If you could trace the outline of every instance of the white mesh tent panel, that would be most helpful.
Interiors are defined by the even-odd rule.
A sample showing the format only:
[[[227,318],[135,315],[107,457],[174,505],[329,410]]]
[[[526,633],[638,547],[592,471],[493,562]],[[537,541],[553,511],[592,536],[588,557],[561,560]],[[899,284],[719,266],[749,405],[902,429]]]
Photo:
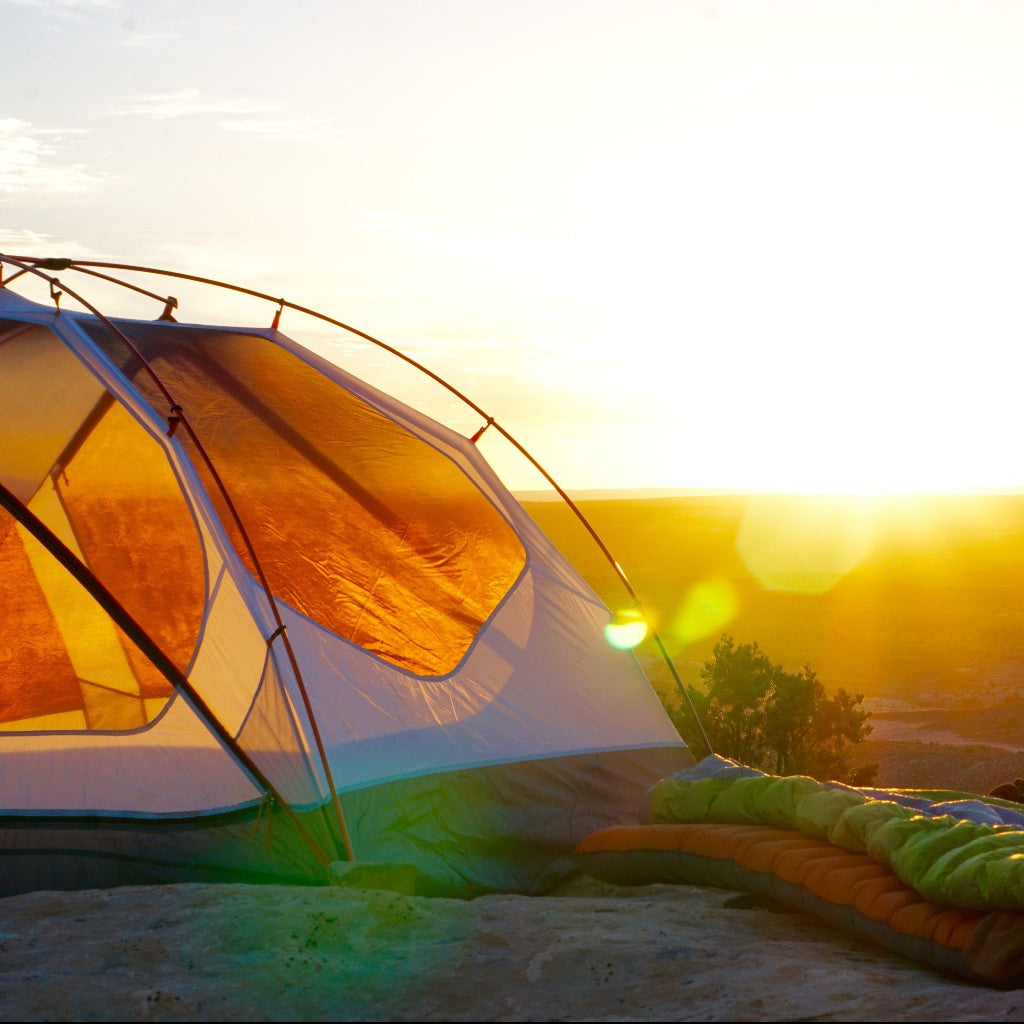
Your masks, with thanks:
[[[603,641],[602,628],[608,616],[545,576],[527,573],[488,623],[456,673],[437,679],[418,678],[371,657],[299,616],[289,615],[289,630],[302,654],[304,674],[315,705],[332,709],[321,721],[336,784],[342,789],[423,773],[569,753],[679,743],[678,737],[630,653],[614,650]]]

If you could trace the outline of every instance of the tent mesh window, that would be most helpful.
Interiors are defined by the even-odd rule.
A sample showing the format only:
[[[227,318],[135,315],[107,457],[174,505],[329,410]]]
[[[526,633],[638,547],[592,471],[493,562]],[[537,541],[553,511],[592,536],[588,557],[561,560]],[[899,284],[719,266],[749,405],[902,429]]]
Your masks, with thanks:
[[[421,677],[451,673],[465,655],[478,631],[515,582],[525,565],[525,552],[513,529],[452,459],[282,347],[261,336],[209,330],[120,323],[122,328],[182,408],[228,491],[275,595],[311,620],[390,663]],[[158,411],[168,402],[120,338],[97,325],[91,329],[98,342]],[[254,571],[248,551],[201,457],[192,457],[240,557]],[[185,431],[177,432],[184,445],[191,443]]]
[[[4,482],[76,554],[171,659],[186,671],[198,641],[204,604],[205,572],[201,541],[178,482],[161,447],[49,331],[34,328],[0,340],[0,378],[5,379],[5,402],[0,410],[0,448],[4,453]],[[125,730],[144,726],[161,711],[173,691],[164,678],[120,631],[75,579],[19,524],[6,514],[0,520],[0,587],[5,614],[0,621],[0,730]]]

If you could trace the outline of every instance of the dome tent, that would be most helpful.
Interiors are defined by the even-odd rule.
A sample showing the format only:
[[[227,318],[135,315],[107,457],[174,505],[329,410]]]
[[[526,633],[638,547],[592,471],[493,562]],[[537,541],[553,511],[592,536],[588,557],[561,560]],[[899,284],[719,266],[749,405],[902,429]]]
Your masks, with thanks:
[[[0,627],[0,851],[4,892],[179,880],[324,881],[326,864],[347,859],[413,864],[419,892],[468,895],[489,890],[540,892],[571,868],[575,842],[599,827],[633,820],[651,784],[693,761],[632,656],[604,642],[609,611],[543,535],[469,440],[304,349],[277,329],[176,323],[169,298],[158,320],[110,319],[47,272],[66,269],[104,277],[85,262],[0,257],[0,374],[6,399],[0,406],[0,584],[4,611]],[[13,287],[18,278],[49,283],[51,302],[33,303]],[[77,300],[88,312],[61,309],[62,294]]]

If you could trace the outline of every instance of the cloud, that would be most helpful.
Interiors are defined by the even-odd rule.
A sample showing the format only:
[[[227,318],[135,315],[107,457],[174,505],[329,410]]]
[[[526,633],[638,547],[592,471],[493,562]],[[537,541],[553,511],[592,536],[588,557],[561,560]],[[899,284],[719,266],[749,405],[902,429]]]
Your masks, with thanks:
[[[86,134],[77,129],[37,128],[29,122],[14,118],[0,119],[0,195],[32,194],[49,196],[60,195],[80,195],[93,189],[106,178],[106,174],[94,170],[84,163],[64,163],[60,161],[61,142],[64,136]]]
[[[438,216],[390,210],[370,210],[358,225],[361,229],[384,234],[395,234],[422,237],[433,237],[444,230],[445,225],[443,220]]]
[[[218,123],[220,127],[229,132],[265,136],[284,139],[323,139],[335,136],[338,130],[326,120],[315,118],[279,118],[277,119],[254,119],[222,121]]]
[[[51,13],[55,10],[69,13],[88,12],[94,10],[101,10],[116,9],[120,4],[120,0],[5,0],[5,2],[19,6],[33,8]]]
[[[0,227],[0,247],[5,252],[23,253],[27,254],[39,251],[41,247],[49,244],[49,236],[26,229],[16,229]]]
[[[221,100],[205,100],[197,88],[187,87],[174,91],[159,93],[146,93],[124,98],[118,102],[106,105],[105,112],[108,116],[135,116],[158,120],[165,120],[211,114],[244,116],[278,112],[281,105],[240,98]]]
[[[103,254],[97,254],[96,250],[87,247],[77,242],[64,240],[55,240],[54,236],[23,228],[9,228],[0,226],[0,251],[13,256],[27,256],[56,255],[72,258],[103,258]]]
[[[176,32],[152,33],[143,33],[133,32],[117,40],[117,45],[127,48],[136,49],[141,49],[158,46],[163,43],[173,41],[181,38],[181,33]]]
[[[118,117],[135,116],[159,121],[211,115],[228,115],[217,122],[218,127],[232,133],[280,139],[296,140],[326,139],[336,137],[339,131],[328,119],[286,116],[280,103],[260,101],[241,97],[222,99],[206,99],[198,88],[187,87],[163,93],[149,93],[123,98],[106,106],[104,113],[108,116]],[[273,117],[259,116],[268,114],[279,115]]]

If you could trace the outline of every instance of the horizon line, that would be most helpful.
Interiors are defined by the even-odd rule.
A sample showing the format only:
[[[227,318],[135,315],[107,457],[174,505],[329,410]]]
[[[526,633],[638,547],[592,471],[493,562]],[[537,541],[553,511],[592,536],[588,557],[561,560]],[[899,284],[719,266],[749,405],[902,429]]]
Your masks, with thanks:
[[[1024,495],[1024,485],[997,487],[894,489],[890,490],[778,489],[759,487],[696,487],[692,488],[652,487],[562,488],[572,500],[637,500],[661,498],[772,496],[785,497],[818,497],[874,499],[883,498],[944,497],[1007,497]],[[512,494],[520,501],[562,500],[560,494],[552,488],[510,488]]]

